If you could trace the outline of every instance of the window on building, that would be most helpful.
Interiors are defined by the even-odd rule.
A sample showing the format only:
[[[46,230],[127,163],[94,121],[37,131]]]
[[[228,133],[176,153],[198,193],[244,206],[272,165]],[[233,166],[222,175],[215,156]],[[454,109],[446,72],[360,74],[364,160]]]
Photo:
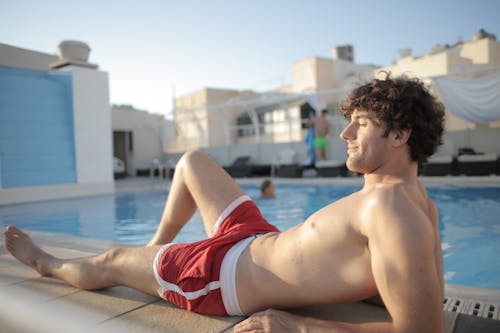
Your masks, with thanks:
[[[237,125],[238,129],[237,132],[238,137],[242,137],[251,136],[255,135],[255,129],[253,125],[252,121],[248,113],[242,113],[237,119]]]

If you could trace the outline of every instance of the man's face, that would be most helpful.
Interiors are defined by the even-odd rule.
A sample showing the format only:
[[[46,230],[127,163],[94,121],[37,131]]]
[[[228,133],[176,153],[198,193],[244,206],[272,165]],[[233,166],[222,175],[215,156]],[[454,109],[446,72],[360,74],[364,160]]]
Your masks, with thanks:
[[[349,170],[360,173],[370,173],[379,168],[382,164],[389,151],[388,139],[384,135],[384,126],[375,117],[372,111],[356,110],[352,114],[349,124],[345,127],[340,136],[347,144],[347,153],[348,157],[346,163]]]

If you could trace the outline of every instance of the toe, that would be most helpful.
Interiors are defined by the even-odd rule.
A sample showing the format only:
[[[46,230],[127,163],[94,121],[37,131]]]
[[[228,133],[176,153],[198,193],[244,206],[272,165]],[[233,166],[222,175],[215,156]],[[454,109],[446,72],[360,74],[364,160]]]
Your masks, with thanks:
[[[6,230],[8,232],[14,234],[16,234],[21,235],[19,234],[24,234],[20,229],[15,226],[11,225],[9,225]]]
[[[26,238],[29,236],[20,229],[14,226],[8,226],[7,229],[7,235],[11,237],[10,238],[14,239],[15,238]]]

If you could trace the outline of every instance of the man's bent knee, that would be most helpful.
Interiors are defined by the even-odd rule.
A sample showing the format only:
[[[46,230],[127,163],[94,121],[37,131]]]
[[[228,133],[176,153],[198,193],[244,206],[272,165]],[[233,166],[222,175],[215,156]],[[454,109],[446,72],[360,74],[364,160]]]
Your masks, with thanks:
[[[204,160],[208,159],[208,155],[199,150],[193,150],[185,153],[181,159],[182,160],[184,160],[184,163],[188,164],[199,163],[200,160]]]
[[[183,169],[192,165],[198,161],[201,157],[206,158],[205,154],[198,150],[192,150],[194,151],[189,151],[183,154],[181,158],[179,160],[176,166],[176,172],[179,171],[183,170]]]

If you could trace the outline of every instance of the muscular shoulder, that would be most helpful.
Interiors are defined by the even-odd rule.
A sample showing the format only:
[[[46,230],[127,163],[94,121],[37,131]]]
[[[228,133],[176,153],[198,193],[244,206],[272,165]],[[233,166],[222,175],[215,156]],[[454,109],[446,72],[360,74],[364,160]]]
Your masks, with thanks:
[[[370,239],[378,239],[382,240],[392,238],[400,238],[399,241],[406,242],[416,239],[427,239],[431,240],[433,237],[432,213],[435,209],[424,190],[418,186],[394,185],[384,185],[375,187],[366,192],[365,204],[360,207],[362,211],[360,218],[362,219],[361,223],[366,236]]]

